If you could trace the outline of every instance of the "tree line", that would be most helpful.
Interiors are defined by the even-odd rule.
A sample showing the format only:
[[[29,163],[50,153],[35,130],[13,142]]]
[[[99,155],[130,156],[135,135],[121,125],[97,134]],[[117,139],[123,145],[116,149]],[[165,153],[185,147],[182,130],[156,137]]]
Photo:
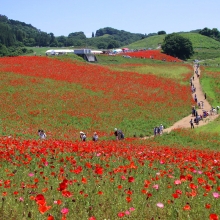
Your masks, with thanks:
[[[198,32],[200,33],[200,34],[214,39],[218,41],[220,41],[220,33],[218,29],[216,28],[210,29],[206,27]]]

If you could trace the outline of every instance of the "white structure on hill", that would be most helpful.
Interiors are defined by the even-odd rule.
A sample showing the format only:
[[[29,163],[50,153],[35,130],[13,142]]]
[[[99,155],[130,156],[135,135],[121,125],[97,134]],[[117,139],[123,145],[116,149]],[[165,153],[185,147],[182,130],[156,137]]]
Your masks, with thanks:
[[[52,50],[48,50],[44,53],[46,53],[46,55],[56,55],[63,54],[74,53],[74,50],[68,49],[50,49]]]

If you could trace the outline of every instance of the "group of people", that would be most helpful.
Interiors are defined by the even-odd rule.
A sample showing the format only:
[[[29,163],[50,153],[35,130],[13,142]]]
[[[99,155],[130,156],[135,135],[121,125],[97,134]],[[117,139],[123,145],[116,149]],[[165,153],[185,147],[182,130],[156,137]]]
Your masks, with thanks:
[[[194,127],[194,123],[198,125],[200,120],[204,120],[202,119],[206,117],[209,115],[207,111],[203,110],[203,114],[201,114],[199,115],[195,107],[196,106],[192,106],[192,117],[195,117],[193,121],[193,119],[190,120],[191,129],[195,128]],[[197,107],[203,109],[204,107],[204,102],[202,101],[198,101],[197,96],[198,95],[194,94],[194,100],[197,105]],[[196,88],[195,88],[193,83],[194,79],[194,75],[193,76],[190,80],[191,88],[192,93],[195,93],[196,92]],[[199,74],[198,68],[199,70],[199,64],[196,64],[196,68],[195,73],[197,76],[197,77],[201,76]],[[204,95],[204,99],[206,99],[206,92]]]
[[[125,137],[123,132],[122,131],[122,130],[115,128],[114,130],[114,134],[116,138],[116,140],[123,140]],[[86,133],[85,133],[81,131],[80,132],[80,137],[81,141],[85,142],[87,138]],[[94,132],[92,138],[92,140],[96,142],[97,140],[98,142],[99,138],[97,132]]]
[[[154,128],[154,136],[163,134],[164,126],[162,124],[159,126]]]
[[[82,131],[80,131],[80,137],[81,141],[85,142],[87,138],[86,133],[85,133]],[[97,132],[94,132],[92,138],[92,140],[96,142],[96,140],[97,142],[99,138]]]

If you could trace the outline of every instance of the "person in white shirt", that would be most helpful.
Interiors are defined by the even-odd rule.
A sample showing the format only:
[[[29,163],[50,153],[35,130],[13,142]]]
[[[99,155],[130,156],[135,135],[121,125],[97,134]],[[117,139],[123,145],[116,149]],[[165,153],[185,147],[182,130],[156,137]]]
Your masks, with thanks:
[[[163,131],[164,127],[161,123],[160,128],[160,134],[163,134]]]
[[[80,138],[82,141],[86,141],[86,133],[85,133],[81,131],[80,132]]]
[[[45,132],[42,130],[38,130],[38,134],[41,140],[46,139],[46,137],[47,137]]]

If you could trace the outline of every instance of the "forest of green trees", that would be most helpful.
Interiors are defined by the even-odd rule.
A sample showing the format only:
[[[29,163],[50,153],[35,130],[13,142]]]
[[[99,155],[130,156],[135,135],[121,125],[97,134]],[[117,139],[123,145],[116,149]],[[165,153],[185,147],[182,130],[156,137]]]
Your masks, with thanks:
[[[47,33],[36,28],[29,24],[22,22],[9,19],[4,15],[0,15],[0,56],[6,56],[8,55],[13,56],[18,55],[29,52],[25,47],[33,47],[37,46],[42,47],[67,47],[71,46],[78,47],[87,47],[105,49],[109,49],[119,47],[136,41],[141,39],[146,36],[143,34],[134,34],[129,32],[117,30],[109,27],[97,30],[95,34],[91,32],[91,38],[87,38],[83,32],[75,32],[71,33],[67,36],[56,36],[52,33]]]

